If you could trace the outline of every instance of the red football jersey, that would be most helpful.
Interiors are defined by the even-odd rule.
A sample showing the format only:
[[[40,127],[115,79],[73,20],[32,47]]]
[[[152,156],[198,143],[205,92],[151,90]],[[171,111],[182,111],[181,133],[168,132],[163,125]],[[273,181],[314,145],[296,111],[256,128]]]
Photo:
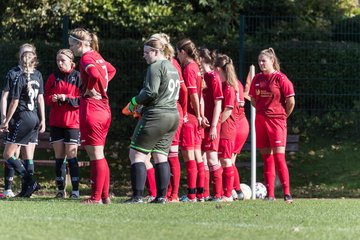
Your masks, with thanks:
[[[80,62],[80,69],[82,85],[81,92],[82,96],[85,93],[86,89],[94,89],[101,94],[103,99],[109,99],[106,92],[108,87],[108,82],[112,80],[116,72],[116,70],[110,63],[106,62],[98,52],[91,50],[82,55]]]
[[[179,97],[178,101],[182,109],[183,115],[187,115],[188,94],[188,93],[182,74],[182,70],[178,62],[174,57],[173,59],[172,57],[171,62],[175,67],[176,68],[180,78],[180,84]]]
[[[79,88],[81,84],[80,77],[80,73],[74,70],[69,73],[64,73],[57,71],[49,76],[45,85],[45,90],[44,99],[46,104],[51,107],[50,111],[49,120],[49,125],[51,126],[65,128],[79,128],[79,106],[80,90]],[[65,102],[53,102],[52,98],[54,94],[64,94],[66,98]]]
[[[238,122],[244,117],[245,117],[244,107],[243,107],[240,105],[244,105],[245,101],[244,94],[244,88],[241,82],[239,81],[237,81],[239,91],[236,93],[236,97],[237,103],[233,110],[234,111],[235,111],[234,113],[236,121],[237,122]]]
[[[221,82],[220,76],[214,71],[209,71],[211,72],[206,72],[204,75],[204,80],[206,84],[206,88],[203,89],[203,97],[205,106],[204,113],[205,116],[211,124],[211,122],[213,117],[214,103],[215,100],[219,100],[223,99],[222,83]]]
[[[269,117],[275,117],[286,118],[285,104],[286,98],[290,97],[295,95],[293,85],[286,75],[276,70],[273,74],[266,74],[262,73],[256,74],[251,84],[249,94],[250,97],[255,99],[256,103],[256,113],[259,114],[265,115]]]
[[[228,108],[232,108],[232,112],[230,116],[226,119],[226,121],[222,123],[221,128],[220,138],[225,139],[235,140],[236,132],[236,116],[235,118],[236,111],[233,110],[239,105],[236,95],[236,93],[235,88],[225,82],[223,84],[223,92],[224,96],[223,105],[223,109]]]
[[[193,94],[198,94],[199,102],[201,98],[202,82],[202,78],[201,73],[199,67],[196,62],[191,61],[184,67],[183,74],[183,79],[184,77],[185,84],[188,90],[188,94],[189,96]],[[188,101],[188,105],[187,112],[190,114],[195,115],[195,112],[191,104],[190,98]]]

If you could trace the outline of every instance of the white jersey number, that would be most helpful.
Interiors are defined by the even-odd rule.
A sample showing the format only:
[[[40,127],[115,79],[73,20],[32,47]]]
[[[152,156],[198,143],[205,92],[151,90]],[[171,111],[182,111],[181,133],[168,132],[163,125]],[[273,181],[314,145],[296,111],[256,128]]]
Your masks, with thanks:
[[[175,80],[171,79],[169,80],[168,89],[171,93],[169,96],[169,99],[174,98],[176,99],[174,100],[178,100],[179,98],[180,82],[179,80]]]
[[[28,89],[28,94],[30,102],[27,105],[29,110],[32,111],[34,110],[35,106],[35,100],[36,100],[38,95],[39,89],[35,89],[32,87]]]
[[[108,76],[108,71],[106,65],[102,65],[102,69],[103,68],[105,72],[105,76],[104,76],[106,80],[106,85],[104,89],[105,92],[107,92],[108,84],[109,81]]]

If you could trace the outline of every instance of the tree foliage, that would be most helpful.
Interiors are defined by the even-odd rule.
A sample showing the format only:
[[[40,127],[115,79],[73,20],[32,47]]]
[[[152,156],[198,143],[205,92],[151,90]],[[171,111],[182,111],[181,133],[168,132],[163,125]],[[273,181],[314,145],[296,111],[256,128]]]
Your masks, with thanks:
[[[306,24],[316,22],[323,17],[338,17],[349,16],[356,12],[357,0],[279,0],[275,1],[255,0],[229,0],[225,1],[211,0],[64,0],[60,1],[56,0],[9,0],[0,2],[0,15],[1,21],[0,32],[3,39],[11,39],[15,37],[40,38],[52,38],[57,36],[60,31],[62,16],[69,16],[74,26],[84,26],[96,31],[101,29],[105,25],[113,28],[112,35],[115,39],[120,31],[132,31],[138,36],[146,36],[154,32],[163,31],[175,36],[190,35],[197,39],[219,40],[223,42],[230,38],[236,38],[238,34],[240,15],[293,16],[303,18]]]

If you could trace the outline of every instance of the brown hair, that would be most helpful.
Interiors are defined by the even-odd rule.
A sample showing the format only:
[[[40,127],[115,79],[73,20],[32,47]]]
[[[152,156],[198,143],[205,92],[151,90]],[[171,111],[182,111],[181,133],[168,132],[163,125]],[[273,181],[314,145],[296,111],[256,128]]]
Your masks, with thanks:
[[[280,63],[275,53],[274,49],[270,47],[270,48],[262,50],[259,55],[260,57],[260,55],[264,55],[268,57],[273,60],[274,60],[274,62],[273,66],[275,70],[280,71]]]
[[[199,56],[199,54],[195,45],[190,39],[186,38],[181,40],[176,44],[176,47],[179,52],[180,51],[182,50],[199,65],[200,65]]]
[[[97,35],[88,31],[83,28],[76,28],[72,30],[70,30],[69,34],[69,38],[70,38],[79,42],[81,42],[88,46],[90,46],[93,50],[98,51],[99,51],[99,41]]]
[[[69,49],[61,49],[57,52],[56,56],[60,55],[61,54],[65,55],[67,57],[71,60],[71,66],[74,68],[76,65],[74,61],[74,53]]]
[[[233,86],[237,93],[238,91],[239,93],[238,81],[232,59],[228,56],[224,54],[217,54],[217,55],[214,62],[214,66],[217,67],[221,68],[224,71],[226,79],[225,78],[226,83],[232,86]]]

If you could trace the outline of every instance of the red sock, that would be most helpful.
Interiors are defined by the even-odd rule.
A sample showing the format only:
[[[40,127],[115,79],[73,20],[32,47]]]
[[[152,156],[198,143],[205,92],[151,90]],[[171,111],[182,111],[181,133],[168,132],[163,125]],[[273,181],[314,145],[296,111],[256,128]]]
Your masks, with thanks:
[[[232,167],[233,167],[234,175],[234,182],[233,189],[237,191],[241,190],[240,189],[240,176],[237,168],[235,164],[233,164]]]
[[[283,188],[284,195],[290,195],[290,182],[289,173],[284,153],[276,153],[274,154],[274,158],[277,168],[278,176]]]
[[[102,194],[101,198],[104,199],[105,199],[109,197],[109,193],[110,179],[110,170],[106,160],[105,158],[106,166],[106,175],[104,180],[104,184],[102,192]]]
[[[233,166],[229,166],[231,167],[227,167],[223,168],[224,183],[223,183],[225,187],[224,188],[224,196],[229,197],[233,196],[232,195],[232,191],[234,183],[234,175]]]
[[[149,195],[155,197],[156,197],[157,193],[156,185],[155,172],[154,168],[153,167],[149,169],[147,169],[147,174],[146,185],[148,192]]]
[[[215,198],[220,198],[222,195],[223,186],[222,185],[222,168],[220,164],[212,166],[210,166],[210,172],[212,184],[213,193]]]
[[[197,165],[195,160],[189,160],[184,164],[186,164],[187,180],[188,189],[188,193],[187,195],[190,200],[195,199],[196,195],[196,191],[197,173]]]
[[[91,198],[97,201],[100,201],[101,199],[103,189],[105,180],[106,178],[106,174],[108,166],[105,158],[97,160],[92,160],[91,163],[91,184],[92,191]]]
[[[180,183],[181,171],[180,163],[178,157],[177,152],[176,155],[172,155],[170,152],[168,160],[170,165],[170,169],[171,175],[169,187],[171,185],[170,197],[173,199],[179,198],[178,197],[178,192]]]
[[[270,197],[275,197],[274,191],[275,179],[276,176],[275,171],[275,165],[274,158],[272,154],[266,154],[262,155],[264,163],[264,179],[265,185],[267,189],[267,195]]]
[[[209,183],[210,185],[210,174],[208,165],[205,165],[204,167],[205,171],[204,184],[204,198],[206,198],[210,196],[210,191],[209,187],[210,189]]]
[[[197,192],[196,197],[200,199],[204,197],[204,191],[205,173],[204,162],[201,162],[197,163],[198,174],[197,175],[197,183],[196,188],[197,186]]]

